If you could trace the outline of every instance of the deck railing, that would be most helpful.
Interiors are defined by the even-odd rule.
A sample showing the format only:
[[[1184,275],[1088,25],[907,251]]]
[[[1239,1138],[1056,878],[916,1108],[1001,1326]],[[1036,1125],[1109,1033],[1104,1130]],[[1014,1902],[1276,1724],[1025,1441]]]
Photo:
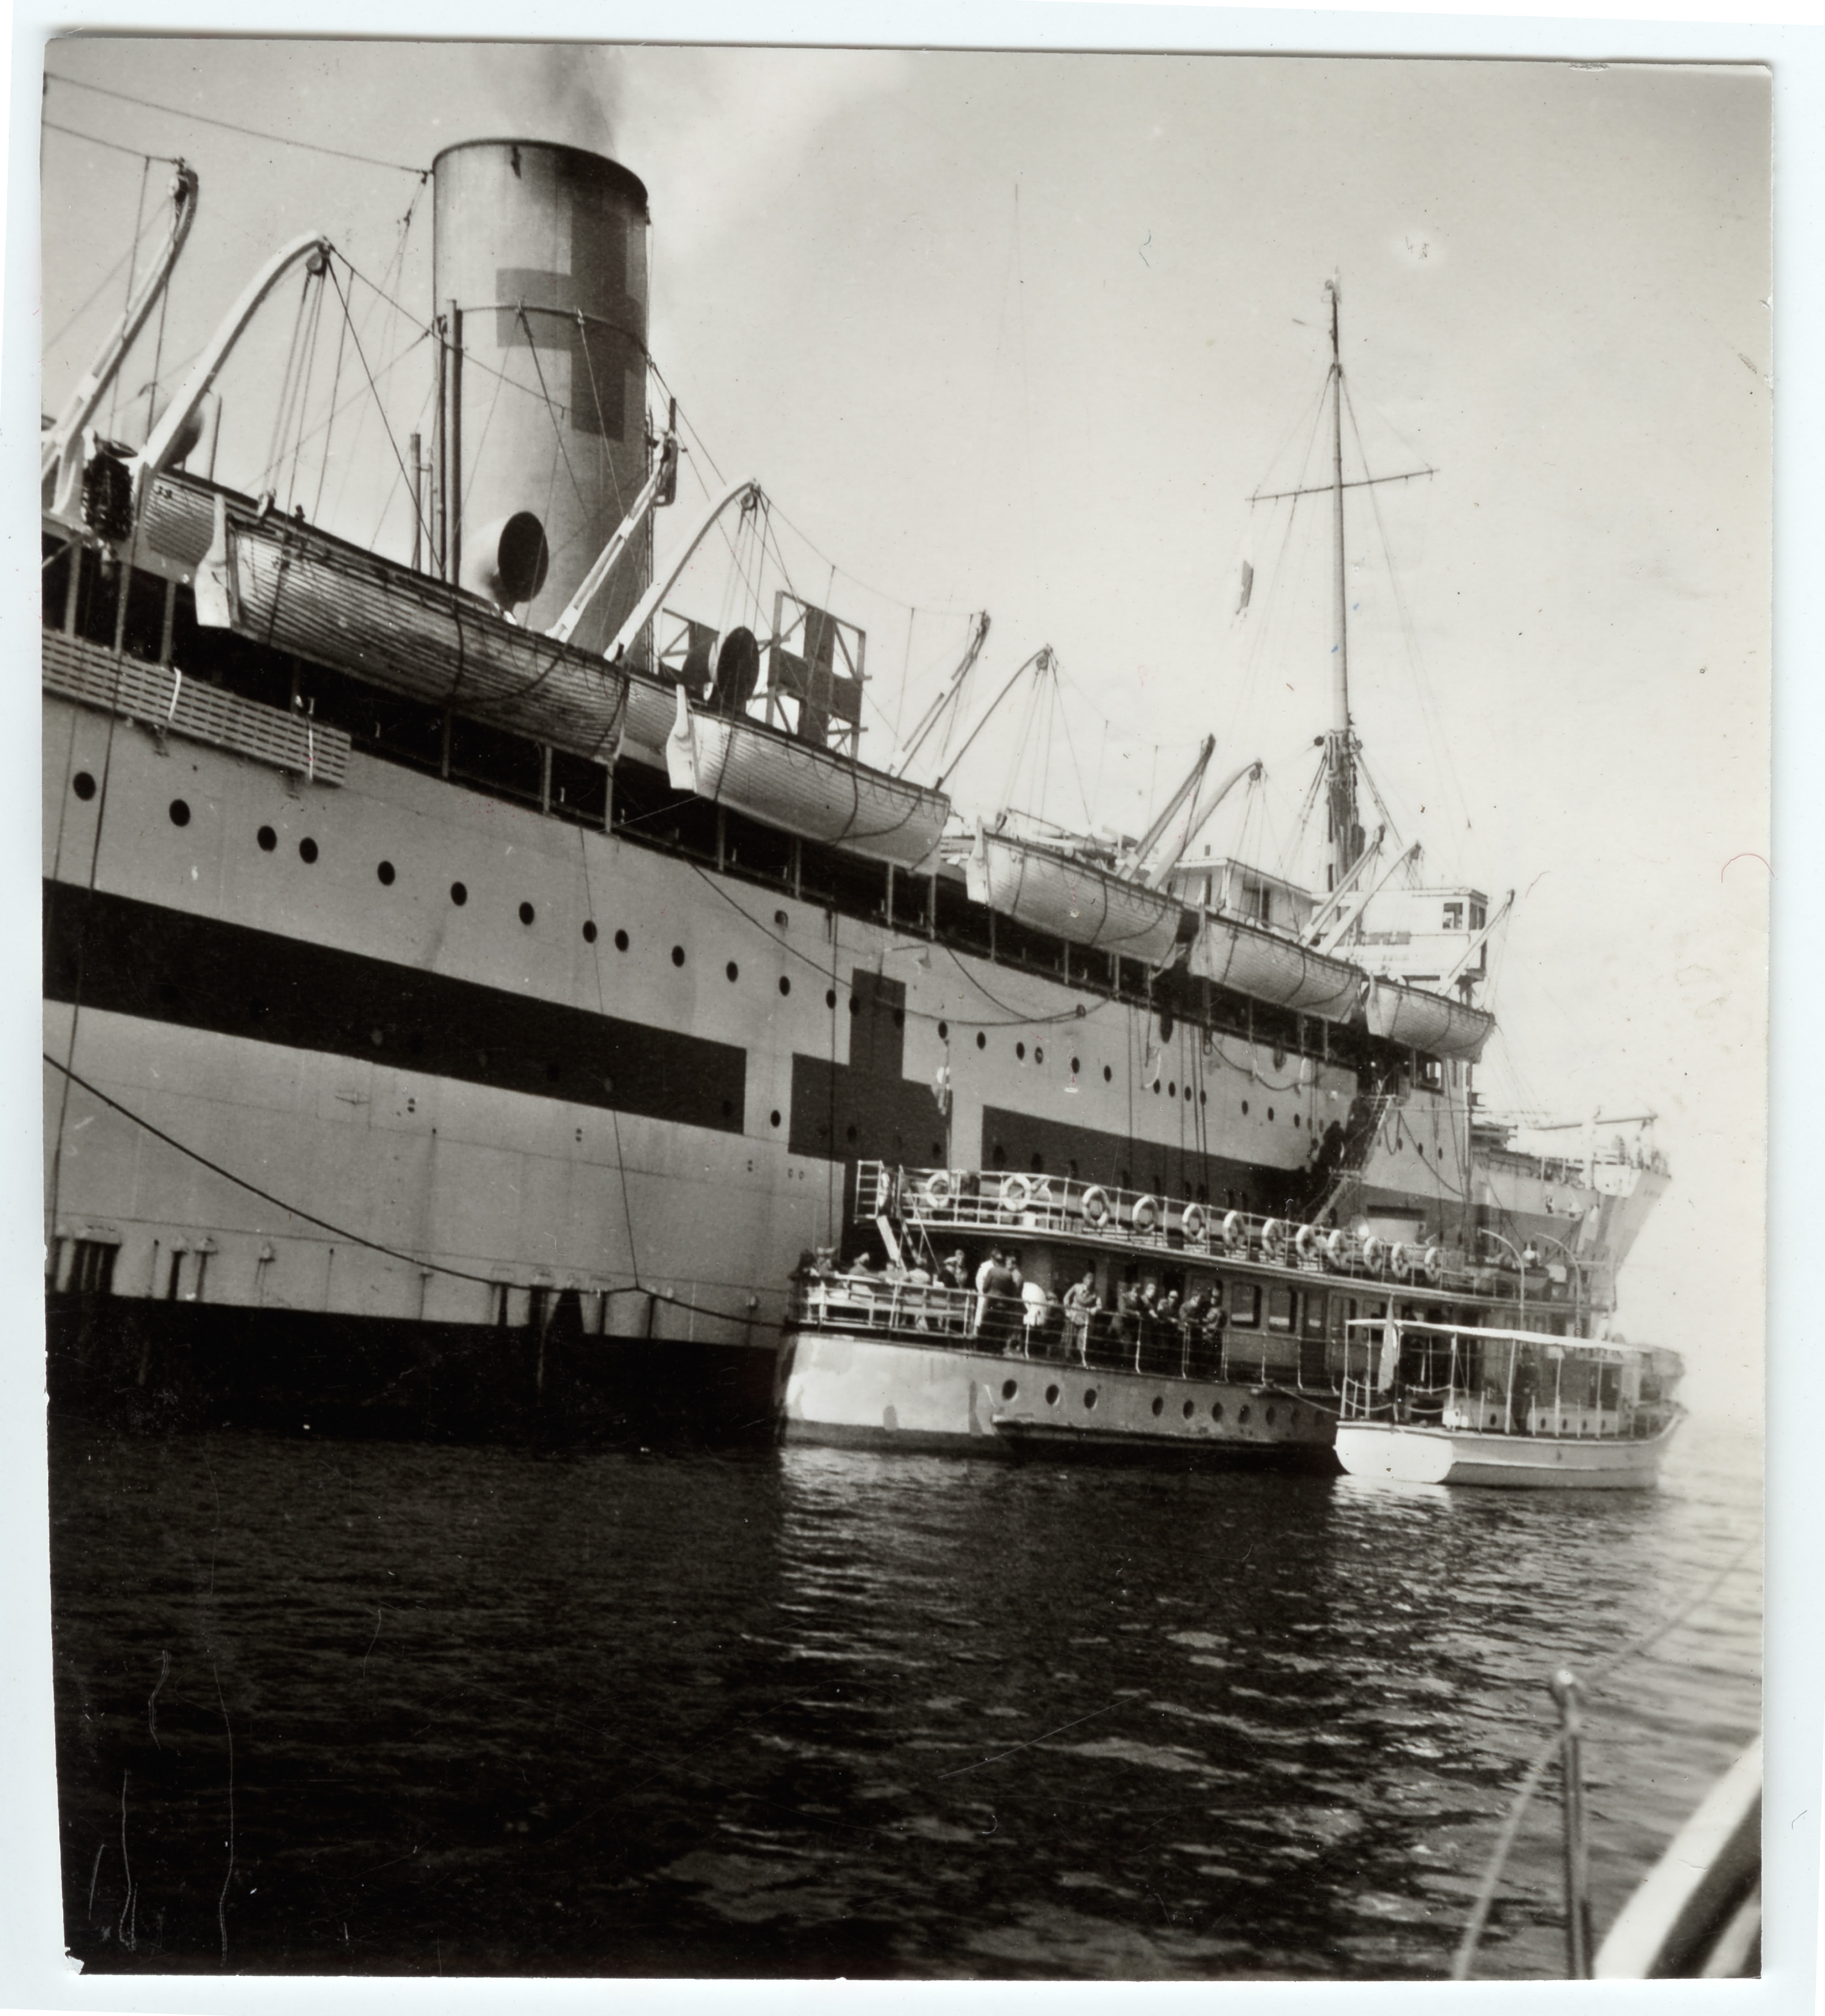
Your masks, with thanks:
[[[857,1212],[862,1219],[887,1215],[902,1219],[931,1234],[962,1232],[1012,1234],[1024,1230],[1149,1252],[1190,1253],[1211,1259],[1272,1265],[1300,1273],[1441,1287],[1485,1294],[1497,1293],[1498,1269],[1473,1262],[1462,1249],[1435,1242],[1408,1244],[1301,1222],[1294,1218],[1242,1211],[1131,1189],[1042,1174],[928,1168],[905,1168],[864,1161],[857,1168]]]
[[[1133,1312],[1100,1310],[1075,1321],[1056,1301],[1041,1306],[1012,1298],[991,1298],[945,1284],[915,1283],[884,1276],[813,1273],[795,1281],[788,1319],[802,1329],[867,1333],[915,1347],[971,1350],[1016,1358],[1157,1377],[1254,1384],[1299,1383],[1296,1360],[1276,1366],[1268,1360],[1272,1343],[1257,1336],[1240,1336],[1200,1321],[1190,1325]]]

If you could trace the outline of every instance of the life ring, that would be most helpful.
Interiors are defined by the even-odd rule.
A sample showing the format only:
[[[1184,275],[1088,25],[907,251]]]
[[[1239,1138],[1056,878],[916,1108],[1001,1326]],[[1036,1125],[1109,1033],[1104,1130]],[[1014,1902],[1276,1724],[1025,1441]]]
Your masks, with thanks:
[[[951,1176],[947,1170],[938,1170],[929,1175],[921,1186],[920,1194],[925,1204],[934,1210],[944,1210],[952,1203],[954,1193]]]
[[[1371,1233],[1364,1237],[1362,1243],[1361,1256],[1365,1266],[1373,1271],[1378,1271],[1387,1252],[1386,1243],[1378,1237]]]
[[[1427,1249],[1424,1256],[1423,1265],[1427,1279],[1435,1285],[1442,1283],[1445,1274],[1445,1255],[1442,1248],[1434,1244]]]
[[[1182,1227],[1184,1237],[1189,1241],[1200,1242],[1205,1238],[1208,1228],[1208,1215],[1203,1206],[1194,1202],[1186,1206],[1182,1219]]]
[[[1245,1255],[1247,1247],[1247,1228],[1241,1214],[1232,1209],[1225,1216],[1221,1228],[1223,1243],[1226,1251],[1233,1256]]]
[[[1111,1208],[1107,1193],[1100,1186],[1092,1186],[1085,1190],[1080,1200],[1080,1211],[1086,1222],[1093,1227],[1099,1227],[1107,1222],[1111,1215]]]
[[[1396,1241],[1392,1247],[1390,1257],[1391,1269],[1395,1277],[1402,1280],[1410,1280],[1413,1272],[1414,1255],[1412,1247],[1404,1241]]]
[[[1017,1211],[1024,1209],[1031,1199],[1031,1186],[1025,1177],[1017,1173],[1011,1173],[1003,1179],[999,1193],[1001,1208],[1005,1211]]]
[[[1157,1200],[1150,1195],[1144,1195],[1136,1199],[1130,1211],[1130,1220],[1132,1228],[1137,1231],[1146,1231],[1154,1228],[1160,1219],[1161,1208]]]
[[[1295,1251],[1301,1260],[1316,1261],[1319,1251],[1319,1237],[1316,1228],[1308,1224],[1301,1224],[1294,1237],[1294,1244]]]
[[[1323,1243],[1325,1253],[1333,1265],[1341,1268],[1346,1263],[1349,1251],[1349,1236],[1344,1229],[1340,1227],[1331,1229]]]
[[[1276,1218],[1269,1218],[1262,1226],[1260,1236],[1262,1248],[1265,1257],[1276,1259],[1280,1257],[1286,1233],[1286,1227],[1283,1222]]]

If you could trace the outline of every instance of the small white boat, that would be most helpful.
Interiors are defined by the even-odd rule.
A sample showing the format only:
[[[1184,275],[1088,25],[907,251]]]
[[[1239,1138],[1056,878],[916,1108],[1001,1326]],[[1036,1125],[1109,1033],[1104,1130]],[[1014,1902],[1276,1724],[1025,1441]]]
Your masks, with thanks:
[[[1490,1013],[1445,995],[1381,978],[1373,982],[1366,1002],[1367,1023],[1372,1034],[1439,1057],[1476,1063],[1496,1024]]]
[[[1343,1404],[1334,1445],[1340,1465],[1352,1475],[1407,1483],[1466,1484],[1533,1489],[1622,1489],[1650,1487],[1683,1411],[1672,1397],[1683,1366],[1673,1352],[1540,1332],[1474,1328],[1399,1319],[1348,1325]]]
[[[1072,943],[1159,966],[1172,955],[1177,941],[1182,905],[1170,892],[1117,874],[1065,848],[981,831],[965,866],[971,899]]]
[[[1348,1021],[1362,999],[1366,977],[1359,969],[1344,961],[1321,955],[1292,938],[1230,916],[1209,913],[1205,916],[1190,956],[1191,973],[1258,999],[1338,1022]]]

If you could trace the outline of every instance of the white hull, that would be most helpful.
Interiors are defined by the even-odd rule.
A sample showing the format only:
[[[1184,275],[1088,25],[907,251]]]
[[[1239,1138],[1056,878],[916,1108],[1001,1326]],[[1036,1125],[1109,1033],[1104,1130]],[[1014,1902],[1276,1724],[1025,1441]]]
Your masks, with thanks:
[[[959,1344],[954,1348],[915,1345],[836,1330],[787,1329],[783,1425],[789,1442],[1006,1455],[1035,1443],[1087,1449],[1224,1449],[1251,1456],[1326,1451],[1331,1443],[1333,1416],[1308,1402],[1237,1383],[1159,1376],[1033,1360]]]
[[[965,864],[970,897],[1023,923],[1079,945],[1157,966],[1170,956],[1177,941],[1181,905],[1168,893],[1125,880],[1078,858],[1004,836],[983,834]]]
[[[1340,1464],[1351,1475],[1409,1483],[1475,1485],[1528,1489],[1625,1489],[1651,1487],[1676,1424],[1654,1437],[1638,1439],[1524,1436],[1381,1422],[1344,1421],[1337,1427],[1336,1453]]]
[[[922,873],[930,868],[950,807],[943,794],[905,782],[776,730],[708,713],[693,713],[690,725],[697,794],[805,838],[844,847],[873,859]]]
[[[1192,973],[1251,997],[1337,1022],[1347,1019],[1359,1000],[1365,977],[1354,967],[1321,956],[1283,938],[1230,918],[1208,915],[1191,950],[1190,965]]]

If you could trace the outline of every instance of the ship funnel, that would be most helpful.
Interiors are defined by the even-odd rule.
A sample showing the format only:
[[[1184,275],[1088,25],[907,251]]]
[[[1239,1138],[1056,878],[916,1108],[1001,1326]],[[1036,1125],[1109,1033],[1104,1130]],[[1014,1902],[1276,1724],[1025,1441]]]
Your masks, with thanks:
[[[545,582],[549,567],[549,549],[541,520],[530,511],[520,511],[498,519],[464,538],[459,585],[507,610],[535,600]]]
[[[521,620],[542,631],[556,621],[645,483],[649,470],[646,383],[648,207],[644,185],[618,163],[581,149],[537,139],[479,139],[445,149],[434,161],[434,291],[443,339],[443,396],[434,539],[445,573],[471,585],[470,528],[511,524],[534,505],[542,519],[547,564]],[[637,603],[650,577],[650,531],[645,527],[571,636],[576,645],[600,650]],[[502,594],[517,585],[502,573]]]

